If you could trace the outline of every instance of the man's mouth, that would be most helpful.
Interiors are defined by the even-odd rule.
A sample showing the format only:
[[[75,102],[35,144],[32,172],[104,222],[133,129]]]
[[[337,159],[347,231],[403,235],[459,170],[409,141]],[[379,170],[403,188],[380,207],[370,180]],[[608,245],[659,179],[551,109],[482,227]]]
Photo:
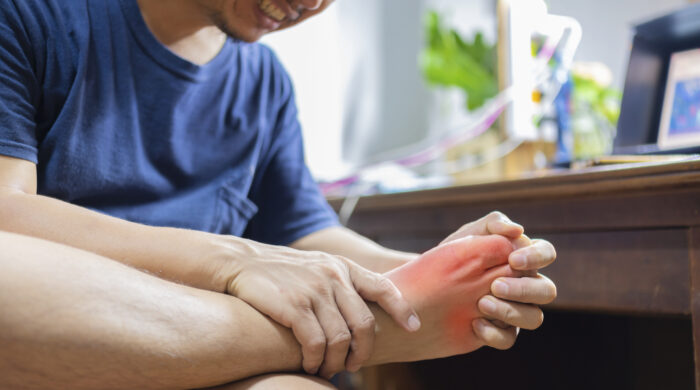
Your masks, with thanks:
[[[260,0],[258,3],[259,7],[264,14],[269,17],[278,22],[284,21],[286,14],[270,0]]]

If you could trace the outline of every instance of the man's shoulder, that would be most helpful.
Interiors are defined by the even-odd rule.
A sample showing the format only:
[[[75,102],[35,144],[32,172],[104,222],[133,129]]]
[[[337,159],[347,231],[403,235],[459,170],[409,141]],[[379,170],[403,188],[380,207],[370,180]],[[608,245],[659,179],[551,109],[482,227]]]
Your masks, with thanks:
[[[240,55],[242,59],[245,63],[249,64],[262,71],[269,72],[275,72],[284,71],[284,69],[273,49],[263,43],[257,42],[250,43],[238,42]]]
[[[292,92],[292,85],[291,80],[284,66],[277,56],[273,49],[262,43],[257,42],[253,43],[239,43],[239,57],[248,74],[258,81],[259,85],[273,89],[276,96],[285,96]]]

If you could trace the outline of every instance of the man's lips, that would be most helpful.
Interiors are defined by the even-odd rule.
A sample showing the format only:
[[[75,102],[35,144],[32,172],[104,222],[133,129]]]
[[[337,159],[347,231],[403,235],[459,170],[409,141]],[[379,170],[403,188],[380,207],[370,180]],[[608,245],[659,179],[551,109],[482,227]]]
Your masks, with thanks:
[[[274,18],[267,13],[269,12],[265,12],[261,6],[265,0],[258,2],[257,6],[254,7],[254,11],[257,17],[259,25],[264,28],[269,30],[273,30],[277,29],[281,25],[281,21]]]

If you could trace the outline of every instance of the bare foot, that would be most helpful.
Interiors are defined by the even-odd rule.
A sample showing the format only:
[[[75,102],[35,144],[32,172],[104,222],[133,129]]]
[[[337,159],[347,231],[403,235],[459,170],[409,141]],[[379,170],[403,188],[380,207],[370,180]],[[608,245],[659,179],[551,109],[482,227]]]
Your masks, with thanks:
[[[409,333],[394,325],[390,318],[380,310],[374,310],[378,325],[375,352],[371,357],[369,365],[400,361],[414,361],[463,354],[476,350],[485,344],[473,333],[472,320],[482,317],[477,306],[478,299],[490,293],[490,284],[498,277],[515,275],[508,264],[508,256],[514,249],[513,244],[502,236],[493,235],[489,236],[470,236],[441,245],[425,253],[416,260],[384,274],[390,278],[419,314],[423,326],[417,333]]]

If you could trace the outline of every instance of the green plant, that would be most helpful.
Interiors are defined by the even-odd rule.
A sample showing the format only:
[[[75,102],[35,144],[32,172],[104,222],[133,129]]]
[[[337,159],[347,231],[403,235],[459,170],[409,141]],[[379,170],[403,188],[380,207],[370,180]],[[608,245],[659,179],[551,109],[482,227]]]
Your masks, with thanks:
[[[620,113],[621,92],[613,88],[602,86],[592,78],[578,75],[575,72],[572,76],[574,87],[574,101],[578,104],[589,106],[592,111],[606,119],[612,127],[616,126]]]
[[[425,18],[426,46],[420,56],[420,64],[424,77],[429,84],[444,87],[457,87],[463,90],[467,95],[467,107],[470,111],[479,108],[490,98],[498,94],[498,87],[496,71],[497,65],[497,53],[496,46],[488,44],[484,41],[483,33],[476,33],[472,42],[465,41],[456,30],[444,26],[438,13],[434,11],[428,11]]]
[[[574,138],[574,157],[579,159],[594,157],[611,153],[615,131],[620,112],[621,93],[615,89],[604,86],[588,75],[573,72],[572,79],[574,85],[572,100],[573,105],[572,126]]]

